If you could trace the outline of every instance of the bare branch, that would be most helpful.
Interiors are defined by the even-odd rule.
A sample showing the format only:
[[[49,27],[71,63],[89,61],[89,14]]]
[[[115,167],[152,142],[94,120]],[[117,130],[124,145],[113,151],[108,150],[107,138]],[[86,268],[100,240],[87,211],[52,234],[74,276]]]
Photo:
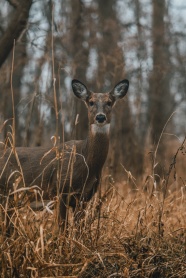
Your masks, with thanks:
[[[24,29],[25,29],[29,15],[29,11],[32,4],[32,0],[26,0],[28,1],[23,0],[15,1],[9,0],[9,3],[15,7],[16,5],[17,9],[15,11],[11,21],[10,22],[1,39],[0,40],[0,67],[1,67],[7,58],[13,47],[14,41],[14,40],[17,41]]]

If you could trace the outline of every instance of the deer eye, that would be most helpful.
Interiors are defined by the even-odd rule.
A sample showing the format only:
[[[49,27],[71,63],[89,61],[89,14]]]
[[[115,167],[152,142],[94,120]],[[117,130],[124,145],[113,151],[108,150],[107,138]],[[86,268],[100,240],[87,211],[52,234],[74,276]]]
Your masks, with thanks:
[[[91,100],[89,103],[89,106],[93,106],[94,104],[93,100],[92,102]]]
[[[112,104],[111,100],[110,102],[109,100],[107,103],[107,107],[108,105],[110,107]]]

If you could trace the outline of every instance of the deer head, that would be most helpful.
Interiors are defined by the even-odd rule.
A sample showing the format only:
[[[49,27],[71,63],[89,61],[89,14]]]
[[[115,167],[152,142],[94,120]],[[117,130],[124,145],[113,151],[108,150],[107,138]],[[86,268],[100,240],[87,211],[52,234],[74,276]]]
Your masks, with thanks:
[[[98,131],[103,132],[109,129],[111,118],[111,114],[112,108],[116,102],[118,100],[124,97],[126,94],[128,90],[129,86],[129,81],[125,79],[125,80],[120,81],[110,92],[106,93],[94,93],[87,89],[87,87],[81,82],[76,79],[72,80],[72,88],[75,95],[77,97],[83,101],[84,101],[88,109],[89,124],[92,129],[92,131],[97,132]]]

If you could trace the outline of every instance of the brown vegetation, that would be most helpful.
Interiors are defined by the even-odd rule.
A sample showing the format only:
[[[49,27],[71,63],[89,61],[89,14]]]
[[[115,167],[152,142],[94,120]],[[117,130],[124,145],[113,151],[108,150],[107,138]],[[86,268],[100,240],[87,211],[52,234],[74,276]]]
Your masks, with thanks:
[[[98,277],[115,277],[154,278],[163,277],[186,278],[186,180],[185,173],[186,157],[185,128],[186,78],[185,61],[186,57],[185,38],[185,19],[183,12],[185,8],[174,1],[156,0],[141,1],[99,0],[92,1],[78,0],[47,1],[1,0],[0,23],[0,141],[8,143],[13,151],[18,146],[24,147],[47,146],[51,137],[55,142],[86,138],[88,128],[86,112],[81,102],[73,103],[69,84],[74,77],[86,83],[91,90],[105,92],[110,90],[112,85],[126,77],[131,85],[125,104],[114,110],[111,126],[111,138],[110,151],[102,179],[102,185],[84,212],[85,218],[75,225],[72,212],[67,207],[69,224],[63,233],[58,227],[59,194],[47,206],[43,201],[44,211],[33,211],[29,196],[37,202],[37,194],[43,195],[39,187],[21,187],[16,191],[20,179],[14,181],[15,191],[7,196],[0,195],[0,276],[4,278],[28,277],[32,278],[57,277],[77,277],[81,278]]]
[[[149,175],[140,185],[135,182],[135,190],[130,187],[127,182],[115,183],[108,177],[103,178],[101,197],[98,193],[87,207],[85,213],[85,219],[80,222],[78,228],[73,221],[73,216],[69,213],[70,223],[65,233],[61,232],[58,226],[56,210],[48,206],[41,212],[36,212],[31,209],[28,200],[23,207],[12,207],[8,197],[5,206],[1,206],[1,250],[0,265],[2,277],[110,277],[186,277],[186,236],[185,183],[182,178],[183,173],[178,173],[177,164],[185,160],[186,149],[183,142],[175,154],[166,180],[162,180],[160,186],[165,184],[168,188],[154,187],[153,175]],[[174,182],[178,186],[175,190],[170,181],[173,174]],[[9,221],[10,234],[6,235],[6,225]],[[19,191],[13,195],[15,201],[18,197]],[[57,200],[52,205],[57,206]],[[11,215],[7,212],[11,209]]]

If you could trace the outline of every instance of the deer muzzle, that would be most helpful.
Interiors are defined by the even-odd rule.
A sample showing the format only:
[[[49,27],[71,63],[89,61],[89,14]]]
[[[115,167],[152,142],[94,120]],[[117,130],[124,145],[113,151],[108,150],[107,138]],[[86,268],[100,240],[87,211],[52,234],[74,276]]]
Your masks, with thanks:
[[[100,113],[96,115],[95,120],[98,122],[96,123],[103,124],[105,122],[106,122],[107,119],[105,114],[101,113]]]

